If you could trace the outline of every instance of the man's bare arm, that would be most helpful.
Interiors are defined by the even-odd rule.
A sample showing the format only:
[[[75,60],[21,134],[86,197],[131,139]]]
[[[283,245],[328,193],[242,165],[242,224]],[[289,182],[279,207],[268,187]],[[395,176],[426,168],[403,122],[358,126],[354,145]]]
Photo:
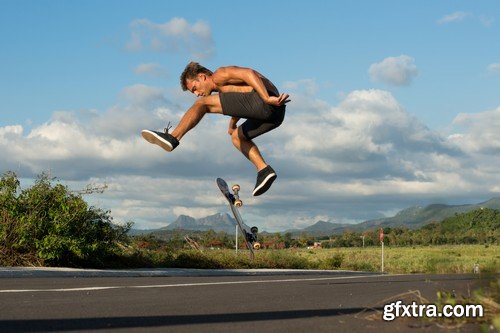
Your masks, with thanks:
[[[288,102],[289,94],[282,94],[279,96],[269,96],[266,85],[267,82],[268,89],[277,91],[276,87],[268,80],[260,75],[259,73],[252,69],[248,68],[233,66],[228,67],[222,67],[216,70],[213,75],[213,79],[216,85],[221,86],[232,84],[237,85],[245,84],[251,86],[267,104],[278,106],[282,105]]]

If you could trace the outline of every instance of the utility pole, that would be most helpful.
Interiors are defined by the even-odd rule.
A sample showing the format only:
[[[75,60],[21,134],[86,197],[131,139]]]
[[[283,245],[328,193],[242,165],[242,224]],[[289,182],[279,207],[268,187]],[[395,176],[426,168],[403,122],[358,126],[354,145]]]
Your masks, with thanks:
[[[239,228],[237,224],[235,230],[235,243],[236,253],[238,253],[238,228]]]
[[[384,272],[384,233],[382,228],[380,228],[379,233],[379,239],[381,243],[381,272]]]

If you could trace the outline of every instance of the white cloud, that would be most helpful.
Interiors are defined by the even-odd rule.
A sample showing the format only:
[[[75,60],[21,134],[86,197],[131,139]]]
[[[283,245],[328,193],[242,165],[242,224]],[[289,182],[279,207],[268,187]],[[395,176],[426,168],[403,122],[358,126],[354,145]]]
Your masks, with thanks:
[[[130,27],[131,33],[130,38],[126,45],[126,49],[130,51],[143,51],[164,52],[171,53],[186,52],[195,57],[202,59],[211,57],[215,50],[215,46],[210,27],[208,24],[202,21],[198,21],[192,24],[183,18],[176,17],[165,23],[156,23],[146,19],[137,19],[131,22]]]
[[[479,20],[483,26],[488,27],[492,26],[495,20],[495,19],[489,16],[484,15],[480,15],[478,19],[480,19]]]
[[[448,14],[437,20],[437,24],[442,25],[454,23],[459,23],[465,21],[466,19],[470,19],[478,22],[485,27],[491,27],[496,19],[488,15],[471,13],[469,12],[457,11],[452,13]]]
[[[479,113],[458,115],[454,121],[455,131],[452,136],[445,136],[428,128],[406,110],[389,91],[377,90],[358,90],[348,93],[340,103],[333,105],[315,98],[314,89],[302,89],[305,81],[310,88],[316,86],[313,80],[303,80],[297,83],[287,83],[287,90],[292,96],[284,123],[281,127],[255,140],[266,159],[278,171],[278,180],[264,197],[251,198],[256,173],[254,167],[233,147],[226,131],[229,118],[218,115],[207,115],[194,130],[188,133],[174,152],[168,153],[142,139],[139,134],[142,128],[159,129],[171,120],[175,126],[187,108],[177,98],[167,95],[162,89],[143,85],[127,86],[121,94],[119,103],[102,112],[97,110],[55,112],[50,120],[27,131],[20,125],[0,126],[0,156],[9,156],[0,160],[2,170],[17,170],[24,179],[47,170],[79,189],[87,183],[108,184],[107,192],[91,197],[95,204],[111,210],[116,222],[134,220],[139,228],[164,226],[181,214],[200,217],[228,210],[215,184],[215,178],[223,177],[230,183],[239,182],[245,204],[242,214],[248,225],[256,225],[262,230],[283,230],[294,225],[303,227],[314,217],[334,221],[359,221],[379,217],[382,212],[417,204],[436,197],[459,198],[471,196],[488,198],[497,195],[500,181],[500,143],[496,132],[499,127],[500,108]]]
[[[450,14],[448,14],[444,16],[437,21],[438,24],[445,24],[459,22],[463,21],[466,18],[472,14],[460,11],[458,11]]]
[[[372,81],[385,83],[398,86],[403,86],[411,84],[412,80],[419,74],[413,58],[406,55],[402,55],[398,57],[390,57],[386,58],[381,62],[372,64],[368,71]]]
[[[458,114],[452,123],[463,130],[461,132],[450,135],[450,140],[453,141],[463,149],[470,153],[499,154],[500,152],[500,136],[497,134],[500,127],[500,106],[498,108],[491,110],[474,114]]]
[[[23,133],[23,127],[20,125],[12,125],[14,126],[10,126],[0,127],[0,137],[7,139],[10,137],[16,139],[14,138],[20,137]]]
[[[289,89],[293,90],[302,89],[307,95],[312,96],[313,96],[318,92],[319,88],[315,80],[311,79],[304,79],[302,80],[285,82],[283,85],[283,89],[285,90],[289,90]]]
[[[500,63],[491,63],[487,68],[488,73],[493,74],[500,74]]]
[[[354,178],[385,178],[395,176],[417,179],[427,172],[420,161],[422,156],[432,153],[449,156],[459,154],[458,150],[450,145],[437,133],[430,130],[403,109],[389,92],[378,90],[362,90],[350,93],[338,106],[323,110],[308,111],[292,113],[280,133],[280,137],[274,140],[284,143],[282,149],[276,151],[284,165],[294,165],[297,170],[322,174],[324,178],[333,180],[337,177]],[[301,96],[294,96],[294,100],[301,100]]]
[[[144,105],[148,103],[163,103],[167,101],[164,98],[164,93],[161,88],[153,87],[142,84],[135,84],[135,85],[127,87],[122,91],[122,97],[132,104],[135,105]]]
[[[139,75],[148,75],[154,77],[163,77],[163,78],[167,76],[167,71],[160,65],[156,63],[142,63],[144,64],[139,64],[134,70],[135,73]]]

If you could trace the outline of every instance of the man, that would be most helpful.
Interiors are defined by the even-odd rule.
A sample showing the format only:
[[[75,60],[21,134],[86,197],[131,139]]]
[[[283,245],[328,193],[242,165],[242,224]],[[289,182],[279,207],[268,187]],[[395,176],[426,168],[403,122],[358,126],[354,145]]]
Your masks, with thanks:
[[[142,136],[149,142],[160,146],[167,151],[171,151],[178,146],[179,142],[186,133],[198,124],[206,113],[217,113],[231,116],[228,132],[235,147],[254,164],[257,170],[257,179],[253,195],[257,196],[262,194],[268,190],[277,176],[276,172],[264,160],[258,148],[252,140],[257,137],[281,125],[285,115],[285,105],[289,100],[289,94],[280,94],[272,82],[253,69],[234,66],[222,67],[213,72],[195,62],[190,62],[180,76],[181,86],[184,91],[188,90],[199,97],[183,116],[178,125],[172,132],[168,133],[169,128],[165,129],[164,133],[150,130],[142,130]],[[248,119],[238,127],[237,124],[240,118]]]

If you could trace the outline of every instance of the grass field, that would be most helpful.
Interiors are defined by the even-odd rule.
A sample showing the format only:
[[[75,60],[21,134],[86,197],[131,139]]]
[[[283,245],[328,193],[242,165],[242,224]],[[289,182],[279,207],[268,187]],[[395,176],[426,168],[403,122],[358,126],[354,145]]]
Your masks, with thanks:
[[[367,247],[365,248],[305,249],[265,250],[255,251],[255,259],[251,261],[246,250],[241,250],[236,254],[234,250],[214,250],[206,249],[201,252],[194,250],[182,250],[172,253],[167,253],[160,251],[148,251],[134,254],[140,256],[138,264],[144,263],[143,259],[147,259],[151,266],[160,267],[207,268],[268,268],[349,270],[374,272],[381,271],[381,247]],[[439,274],[452,273],[472,273],[476,264],[481,273],[500,273],[500,245],[443,245],[437,246],[402,247],[384,247],[384,272],[392,274],[419,273],[435,273]]]
[[[402,247],[384,247],[384,271],[392,274],[413,273],[472,273],[476,263],[481,272],[498,273],[500,269],[500,246],[470,245],[444,245],[440,246]],[[303,257],[312,262],[317,262],[320,268],[331,268],[327,266],[338,266],[333,268],[352,270],[381,271],[381,247],[369,247],[367,248],[350,248],[305,250],[297,251],[297,255]]]

